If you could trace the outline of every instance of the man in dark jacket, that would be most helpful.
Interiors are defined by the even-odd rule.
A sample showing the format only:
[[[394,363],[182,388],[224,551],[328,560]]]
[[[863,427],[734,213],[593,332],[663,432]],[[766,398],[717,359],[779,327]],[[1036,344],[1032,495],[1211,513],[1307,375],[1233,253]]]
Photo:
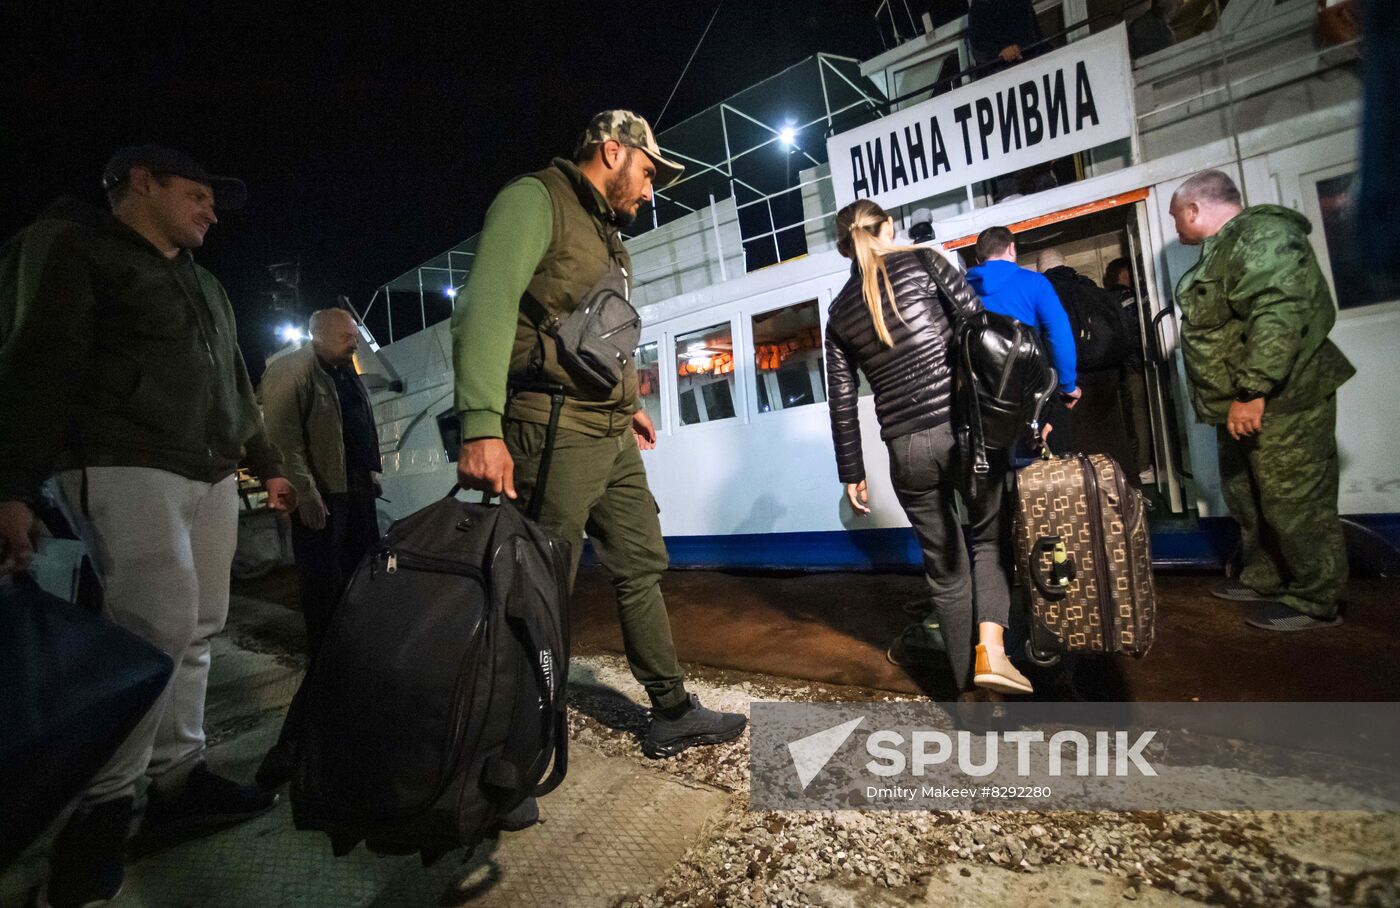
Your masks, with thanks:
[[[1214,593],[1222,598],[1255,602],[1246,623],[1266,630],[1299,631],[1339,625],[1338,602],[1347,578],[1346,551],[1338,514],[1339,461],[1335,438],[1336,390],[1356,372],[1345,356],[1327,337],[1335,321],[1335,305],[1307,237],[1312,225],[1297,212],[1273,204],[1242,208],[1240,192],[1227,174],[1207,170],[1188,179],[1173,196],[1170,209],[1181,242],[1202,247],[1201,259],[1180,280],[1175,291],[1182,315],[1181,344],[1192,401],[1199,421],[1216,427],[1222,492],[1241,529],[1244,564],[1238,583],[1223,583]]]
[[[283,454],[287,474],[295,489],[299,506],[292,522],[293,547],[299,575],[299,593],[310,656],[314,662],[343,591],[358,564],[380,537],[375,503],[382,469],[377,432],[368,393],[354,367],[359,335],[354,317],[342,308],[314,312],[310,320],[311,344],[272,360],[264,373],[259,390],[269,436]],[[265,790],[276,789],[290,779],[295,765],[296,715],[301,701],[298,695],[286,719],[280,739],[261,764],[255,780]]]
[[[269,437],[283,454],[287,475],[296,491],[298,507],[292,526],[293,544],[300,575],[300,593],[310,652],[314,658],[348,578],[380,536],[375,505],[382,468],[374,417],[367,392],[355,368],[353,358],[358,346],[358,330],[353,316],[342,308],[316,311],[310,319],[311,343],[270,362],[259,387]]]
[[[1042,250],[1037,259],[1037,269],[1051,284],[1070,321],[1076,352],[1076,369],[1082,396],[1076,407],[1074,417],[1081,430],[1076,432],[1076,450],[1085,453],[1106,453],[1125,465],[1133,459],[1126,423],[1119,400],[1119,389],[1129,341],[1127,326],[1117,293],[1100,288],[1092,279],[1075,271],[1056,248]]]
[[[1165,49],[1175,43],[1175,37],[1169,22],[1181,10],[1182,0],[1152,0],[1149,10],[1128,25],[1128,35],[1130,56],[1134,59]]]
[[[1151,425],[1150,404],[1145,367],[1145,340],[1142,332],[1140,310],[1140,291],[1134,291],[1132,266],[1127,258],[1116,258],[1105,268],[1102,289],[1117,294],[1127,335],[1124,370],[1119,390],[1125,421],[1130,431],[1134,469],[1142,486],[1153,486],[1158,480],[1155,465],[1155,448]]]
[[[210,658],[210,639],[225,623],[239,509],[235,470],[245,455],[266,486],[270,507],[285,511],[294,500],[275,447],[268,442],[236,339],[232,309],[220,283],[191,258],[220,209],[237,208],[246,194],[242,182],[212,176],[184,153],[153,145],[118,150],[102,173],[112,212],[61,199],[0,252],[0,571],[22,570],[32,555],[26,538],[40,486],[55,469],[59,491],[102,576],[106,616],[172,656],[176,669],[165,691],[103,769],[91,780],[78,809],[55,843],[46,901],[55,908],[99,903],[116,895],[123,879],[123,852],[138,778],[150,777],[144,823],[151,832],[250,817],[270,808],[275,798],[215,775],[204,766],[203,710]]]
[[[979,236],[976,247],[980,264],[970,269],[967,275],[968,282],[981,298],[986,309],[1015,319],[1037,330],[1048,343],[1051,362],[1057,373],[1060,393],[1044,419],[1052,428],[1047,443],[1054,454],[1068,453],[1073,451],[1069,411],[1082,395],[1077,383],[1076,346],[1068,317],[1051,284],[1044,276],[1017,265],[1017,249],[1013,234],[1004,225],[985,229]]]
[[[685,688],[659,580],[668,563],[655,501],[648,487],[639,448],[655,447],[656,429],[638,404],[636,362],[628,358],[620,381],[609,391],[590,387],[561,364],[557,339],[542,326],[550,315],[562,319],[574,311],[615,263],[630,275],[630,259],[619,234],[653,193],[678,178],[683,168],[663,156],[646,121],[634,113],[614,109],[594,116],[570,160],[556,159],[549,167],[509,183],[488,210],[470,277],[454,311],[452,329],[457,401],[464,440],[457,465],[462,486],[527,499],[533,494],[550,413],[550,395],[526,390],[508,396],[510,382],[554,383],[566,389],[541,515],[541,524],[571,544],[576,571],[585,529],[601,562],[614,576],[626,652],[631,670],[650,696],[654,716],[642,747],[650,757],[668,757],[690,746],[730,740],[743,732],[744,717],[705,709]]]
[[[1035,46],[1042,38],[1037,17],[1031,0],[972,0],[968,15],[967,38],[974,62],[980,65],[1000,61],[998,65],[988,65],[983,75],[1042,54],[1046,48]]]

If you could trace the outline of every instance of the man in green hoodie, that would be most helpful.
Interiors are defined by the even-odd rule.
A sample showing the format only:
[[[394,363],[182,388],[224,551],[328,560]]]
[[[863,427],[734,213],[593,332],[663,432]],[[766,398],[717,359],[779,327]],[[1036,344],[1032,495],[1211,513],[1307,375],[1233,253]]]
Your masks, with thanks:
[[[653,192],[678,178],[684,168],[662,156],[647,121],[634,113],[615,109],[594,116],[570,160],[557,157],[550,166],[514,181],[502,190],[487,212],[469,280],[457,303],[452,322],[455,397],[464,439],[458,462],[459,483],[466,487],[530,500],[551,414],[549,395],[526,390],[508,396],[508,386],[523,381],[561,385],[565,395],[541,513],[541,524],[571,544],[576,570],[585,529],[614,580],[626,653],[632,672],[650,695],[654,716],[642,747],[653,758],[669,757],[688,747],[730,740],[743,732],[745,717],[706,709],[685,688],[659,583],[668,561],[639,449],[655,447],[656,432],[644,410],[638,407],[636,362],[629,358],[612,390],[593,389],[570,373],[560,359],[557,339],[543,326],[549,315],[561,319],[575,310],[615,262],[631,287],[631,263],[618,229],[631,223]]]
[[[74,814],[53,845],[51,876],[39,904],[61,908],[102,903],[114,897],[123,881],[123,852],[139,778],[147,776],[145,828],[156,836],[200,829],[256,815],[271,807],[276,797],[215,775],[204,764],[203,714],[212,638],[224,625],[238,520],[236,469],[245,456],[264,483],[272,509],[287,510],[295,500],[276,447],[269,443],[237,343],[232,308],[220,283],[191,258],[221,210],[239,207],[246,193],[241,181],[211,176],[186,154],[156,145],[118,150],[103,171],[111,212],[70,199],[60,200],[0,249],[0,574],[24,570],[33,556],[29,534],[41,486],[52,473],[69,518],[84,539],[103,579],[105,616],[170,654],[176,666],[166,689],[104,767],[90,780]]]
[[[1182,351],[1197,419],[1216,427],[1223,496],[1241,528],[1244,564],[1239,581],[1222,583],[1213,593],[1221,598],[1256,603],[1245,621],[1255,627],[1276,631],[1308,630],[1339,625],[1338,602],[1348,576],[1345,549],[1337,508],[1339,468],[1335,437],[1336,391],[1356,370],[1327,336],[1335,320],[1335,307],[1307,237],[1312,225],[1297,212],[1275,205],[1242,206],[1240,193],[1231,179],[1220,171],[1206,171],[1189,178],[1172,197],[1170,212],[1182,243],[1202,246],[1201,259],[1177,284],[1176,295],[1182,314]]]

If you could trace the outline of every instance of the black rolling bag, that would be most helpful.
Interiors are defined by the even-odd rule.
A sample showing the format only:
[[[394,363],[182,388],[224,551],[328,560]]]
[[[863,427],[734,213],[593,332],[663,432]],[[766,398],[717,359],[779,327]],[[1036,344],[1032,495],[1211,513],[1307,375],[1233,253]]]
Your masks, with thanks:
[[[298,720],[299,757],[290,793],[296,827],[326,831],[338,856],[347,853],[362,841],[373,851],[392,854],[420,853],[425,864],[458,847],[473,847],[500,818],[530,796],[545,795],[562,781],[567,770],[568,548],[511,505],[459,502],[454,494],[395,523],[357,570],[339,604],[301,696]]]

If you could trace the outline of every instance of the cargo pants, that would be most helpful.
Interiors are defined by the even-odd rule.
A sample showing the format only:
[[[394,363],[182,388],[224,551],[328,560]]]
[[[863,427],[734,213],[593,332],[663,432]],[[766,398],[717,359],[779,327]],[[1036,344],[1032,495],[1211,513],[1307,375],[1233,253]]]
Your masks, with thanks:
[[[1260,434],[1236,442],[1222,425],[1216,429],[1223,497],[1241,529],[1243,556],[1242,582],[1259,593],[1279,601],[1301,613],[1321,619],[1333,618],[1348,575],[1345,545],[1338,513],[1339,462],[1335,439],[1336,401],[1334,396],[1323,403],[1295,413],[1270,414],[1266,406]]]
[[[572,548],[571,589],[579,563],[585,530],[601,563],[610,571],[616,594],[626,657],[634,677],[643,685],[656,709],[668,709],[687,700],[683,673],[676,656],[660,581],[669,561],[661,533],[657,505],[651,493],[636,440],[629,430],[612,437],[595,437],[561,428],[557,432],[540,519],[541,526],[567,541]],[[504,426],[504,441],[514,461],[514,480],[520,503],[527,506],[533,493],[546,436],[545,425],[508,419]]]

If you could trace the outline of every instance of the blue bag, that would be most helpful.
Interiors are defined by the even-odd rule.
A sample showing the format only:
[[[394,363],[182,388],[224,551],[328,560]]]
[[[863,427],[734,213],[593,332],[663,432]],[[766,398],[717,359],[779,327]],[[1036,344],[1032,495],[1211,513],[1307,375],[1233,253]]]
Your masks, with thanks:
[[[170,657],[130,632],[41,588],[29,574],[10,579],[0,578],[0,780],[0,870],[7,866],[53,821],[116,750],[162,692],[174,667]]]

